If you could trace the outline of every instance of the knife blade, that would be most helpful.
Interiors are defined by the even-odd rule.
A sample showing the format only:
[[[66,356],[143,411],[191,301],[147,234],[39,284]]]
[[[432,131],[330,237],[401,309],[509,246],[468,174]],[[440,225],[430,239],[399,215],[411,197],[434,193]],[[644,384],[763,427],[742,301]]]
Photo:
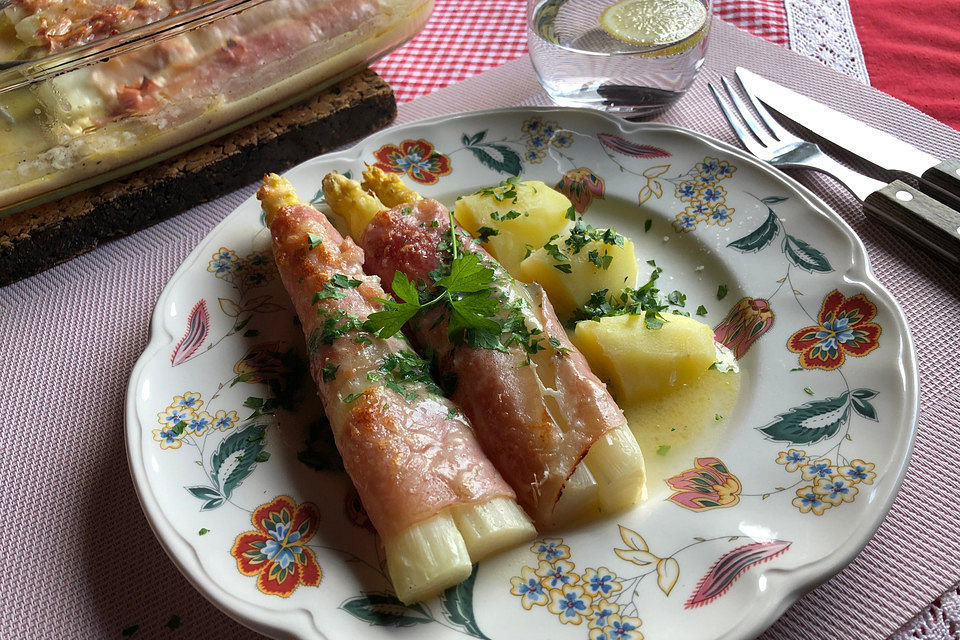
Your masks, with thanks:
[[[875,128],[739,66],[735,73],[746,90],[780,114],[842,148],[888,171],[899,171],[918,177],[920,189],[929,195],[954,208],[960,209],[960,159],[952,158],[941,160],[890,134]]]

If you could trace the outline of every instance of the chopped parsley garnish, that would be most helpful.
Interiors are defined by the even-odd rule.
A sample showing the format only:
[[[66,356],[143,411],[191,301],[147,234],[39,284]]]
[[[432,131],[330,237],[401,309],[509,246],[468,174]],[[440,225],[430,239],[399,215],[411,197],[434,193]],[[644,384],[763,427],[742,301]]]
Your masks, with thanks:
[[[315,304],[321,300],[329,298],[340,299],[346,296],[348,289],[359,287],[362,283],[359,279],[351,278],[341,273],[337,273],[332,275],[330,279],[325,282],[322,291],[314,292],[312,303]]]
[[[808,386],[804,386],[803,391],[809,395],[814,395],[814,391]]]
[[[558,263],[565,263],[570,261],[569,256],[578,254],[591,243],[601,243],[605,245],[625,247],[625,238],[613,229],[598,229],[586,223],[580,218],[559,245],[554,243],[561,237],[555,234],[542,248]],[[613,258],[604,247],[602,255],[599,248],[589,250],[587,259],[599,269],[606,270],[610,268]],[[554,264],[554,267],[565,273],[571,273],[572,269],[567,265]]]
[[[205,535],[211,531],[209,529],[204,527],[205,528],[201,528],[198,532],[198,535],[202,536]]]
[[[591,263],[595,265],[598,269],[607,270],[612,263],[613,257],[605,253],[602,257],[597,250],[590,250],[588,254],[588,258]]]
[[[572,273],[572,266],[569,264],[554,264],[553,267],[564,273],[568,274]]]
[[[309,249],[312,250],[321,245],[322,243],[322,237],[309,231],[307,235]]]
[[[487,226],[483,226],[478,229],[478,233],[477,233],[479,241],[482,243],[488,242],[490,237],[499,235],[499,231],[496,229]]]
[[[336,376],[339,366],[329,363],[322,368],[322,378],[323,382],[330,382],[335,380]]]
[[[721,284],[718,288],[716,296],[718,300],[722,300],[728,293],[728,289],[727,285]]]
[[[270,459],[271,454],[266,451],[261,451],[256,455],[255,460],[257,462],[264,462]]]
[[[566,211],[565,216],[568,220],[575,221],[576,219],[576,212],[575,207],[571,205]]]
[[[719,414],[715,414],[715,421],[719,421],[722,420],[722,416]]]
[[[562,344],[558,338],[554,337],[548,338],[548,344],[549,344],[562,355],[567,355],[570,351],[570,349],[562,346]]]
[[[670,445],[660,445],[657,449],[656,453],[658,454],[656,455],[664,456],[670,451],[671,447]]]
[[[353,393],[348,395],[343,398],[343,402],[348,404],[351,403],[357,399],[362,395],[362,391],[358,393]]]
[[[570,322],[571,328],[579,320],[598,320],[603,317],[622,315],[640,315],[644,317],[644,323],[648,329],[660,329],[666,321],[660,314],[668,308],[655,284],[662,270],[652,261],[654,268],[647,283],[637,288],[624,288],[618,295],[608,295],[609,291],[605,289],[593,292],[585,305],[574,312]]]
[[[511,177],[504,181],[500,182],[497,187],[489,187],[478,190],[476,194],[482,196],[492,196],[498,202],[502,202],[508,199],[512,199],[512,203],[516,204],[518,197],[517,187],[521,182],[520,177]]]
[[[530,256],[534,247],[530,244],[525,242],[525,253],[524,258],[526,258]]]
[[[696,311],[697,316],[698,315],[703,316],[707,315],[708,311],[704,305],[699,305]]]
[[[496,221],[505,221],[515,219],[521,217],[521,215],[525,217],[529,216],[528,212],[522,212],[511,210],[506,213],[502,213],[495,211],[490,214],[492,219]]]
[[[367,374],[367,380],[372,381],[382,381],[386,387],[398,393],[408,401],[415,400],[418,396],[417,392],[411,389],[411,385],[419,384],[424,386],[428,392],[438,395],[442,395],[442,391],[435,383],[429,374],[429,364],[412,351],[405,349],[388,355],[384,358],[376,371]]]
[[[422,303],[419,289],[402,271],[395,272],[392,287],[394,295],[402,301],[383,300],[384,309],[370,315],[364,325],[367,330],[382,338],[391,336],[398,332],[404,324],[426,308],[439,305],[449,313],[448,333],[456,345],[465,342],[475,347],[488,347],[498,344],[502,326],[493,319],[498,307],[498,301],[491,297],[492,290],[490,286],[495,276],[494,270],[483,263],[477,254],[460,251],[451,213],[450,218],[450,241],[438,244],[438,251],[450,250],[452,257],[448,268],[439,269],[432,273],[435,290],[425,296],[435,295]]]
[[[558,262],[568,262],[569,258],[563,253],[557,245],[553,244],[553,241],[559,238],[559,235],[554,235],[543,246],[544,250]]]
[[[644,225],[644,233],[649,232],[652,226],[652,219],[647,219],[645,220]]]
[[[672,305],[681,307],[685,306],[686,295],[677,290],[674,290],[668,294],[667,298],[668,302]]]
[[[308,340],[308,349],[313,353],[322,345],[332,345],[336,339],[343,337],[346,333],[363,329],[363,324],[356,315],[342,310],[329,311],[325,309],[319,309],[318,314],[324,317],[323,327],[314,329]]]
[[[542,329],[528,327],[524,310],[526,303],[521,299],[511,300],[501,287],[501,277],[477,254],[460,250],[465,241],[455,229],[451,215],[451,231],[449,237],[438,243],[437,251],[445,254],[440,266],[428,274],[433,283],[429,286],[421,280],[413,283],[400,271],[395,272],[392,289],[397,300],[385,300],[383,310],[370,315],[364,325],[367,330],[382,338],[394,335],[406,323],[428,309],[435,307],[439,310],[434,327],[446,320],[448,334],[454,345],[466,344],[473,348],[495,349],[505,351],[514,344],[522,347],[528,356],[545,349]],[[453,388],[445,382],[446,388]]]
[[[457,414],[457,410],[453,407],[449,407],[447,411],[447,419],[451,419],[455,418]]]
[[[436,220],[432,220],[429,225],[429,227],[434,228],[439,226],[439,222]]]

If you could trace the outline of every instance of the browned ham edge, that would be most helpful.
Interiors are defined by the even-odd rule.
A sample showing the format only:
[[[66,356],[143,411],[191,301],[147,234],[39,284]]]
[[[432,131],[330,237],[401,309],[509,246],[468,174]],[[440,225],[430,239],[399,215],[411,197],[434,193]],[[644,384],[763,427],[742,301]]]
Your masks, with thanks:
[[[350,330],[326,344],[311,338],[331,314],[352,313],[360,322],[383,305],[374,299],[387,297],[375,278],[363,273],[363,253],[350,238],[344,239],[322,214],[309,205],[299,204],[280,207],[270,223],[275,258],[283,283],[296,308],[306,337],[314,349],[310,355],[310,366],[346,469],[376,529],[384,540],[455,505],[479,504],[497,497],[514,498],[514,492],[483,453],[467,420],[448,399],[430,393],[422,383],[412,383],[407,390],[417,392],[414,400],[366,376],[378,369],[386,356],[410,348],[402,336],[382,340],[360,329]],[[343,289],[344,298],[312,299],[336,273],[361,281],[358,287]],[[323,370],[328,364],[338,368],[334,377],[324,380]],[[322,241],[311,250],[308,233]],[[347,403],[353,393],[360,395]]]
[[[627,423],[605,386],[590,370],[583,355],[570,343],[546,296],[538,285],[527,289],[512,279],[490,256],[464,233],[461,248],[479,254],[483,261],[497,270],[498,292],[513,300],[519,295],[527,300],[532,321],[544,331],[543,339],[557,339],[562,349],[549,348],[535,356],[529,365],[525,350],[515,343],[504,351],[451,344],[443,309],[431,309],[414,320],[409,335],[421,353],[434,353],[443,376],[455,379],[451,396],[472,421],[482,448],[516,492],[519,501],[540,527],[553,526],[552,515],[566,482],[593,444],[604,434]],[[360,241],[366,255],[365,269],[389,285],[396,271],[404,272],[411,281],[421,280],[431,287],[430,271],[440,266],[444,254],[437,249],[439,243],[450,238],[450,222],[447,211],[439,202],[428,199],[382,211],[369,223]]]

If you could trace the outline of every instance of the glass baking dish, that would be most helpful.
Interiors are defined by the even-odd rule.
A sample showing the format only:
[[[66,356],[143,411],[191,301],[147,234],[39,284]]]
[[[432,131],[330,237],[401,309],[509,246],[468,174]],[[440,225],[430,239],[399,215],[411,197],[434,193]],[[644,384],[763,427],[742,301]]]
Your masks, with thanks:
[[[412,38],[428,20],[434,0],[71,0],[0,0],[0,214],[13,212],[107,181],[201,144],[305,98],[356,71]]]

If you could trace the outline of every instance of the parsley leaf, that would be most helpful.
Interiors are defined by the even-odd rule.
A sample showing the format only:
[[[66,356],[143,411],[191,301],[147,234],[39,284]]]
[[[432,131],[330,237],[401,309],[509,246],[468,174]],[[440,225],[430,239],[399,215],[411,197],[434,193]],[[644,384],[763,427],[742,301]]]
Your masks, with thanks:
[[[518,218],[522,215],[526,217],[530,215],[527,211],[522,213],[514,210],[511,210],[506,213],[501,214],[497,211],[495,211],[490,214],[492,219],[496,221],[503,221],[510,220]]]
[[[330,382],[335,380],[337,371],[339,370],[339,366],[329,363],[322,368],[322,378],[323,382]]]
[[[572,266],[569,264],[554,264],[553,267],[564,273],[568,274],[572,273]]]
[[[309,231],[307,235],[308,241],[308,246],[311,251],[322,244],[322,237]]]
[[[355,288],[363,284],[360,280],[349,277],[341,273],[335,273],[324,283],[323,290],[314,292],[312,303],[315,304],[321,300],[329,298],[340,299],[346,296],[348,289]]]
[[[708,311],[704,305],[699,305],[696,311],[696,314],[699,315],[703,316],[707,315]]]
[[[452,262],[449,274],[435,281],[436,286],[444,288],[449,292],[470,293],[489,290],[489,284],[493,281],[494,270],[480,263],[480,256],[471,252],[459,257]]]
[[[568,220],[575,221],[576,219],[576,212],[575,207],[571,205],[566,211],[565,216]]]
[[[662,270],[652,261],[648,261],[655,267],[646,283],[636,288],[625,288],[618,294],[610,295],[607,289],[599,290],[592,293],[585,305],[573,313],[569,323],[572,328],[579,320],[598,320],[603,317],[622,315],[642,315],[647,329],[659,329],[668,321],[659,314],[669,308],[656,286],[656,282]],[[685,298],[680,292],[672,292],[678,296]]]
[[[591,263],[595,265],[598,269],[607,270],[612,263],[613,257],[607,254],[600,256],[599,251],[597,250],[590,250],[588,254],[588,258]]]
[[[478,239],[480,243],[484,243],[488,242],[490,237],[499,235],[499,231],[496,229],[487,226],[483,226],[478,229]]]
[[[384,301],[385,309],[370,315],[365,325],[370,331],[383,338],[391,336],[422,310],[437,304],[443,305],[449,313],[448,333],[455,344],[466,342],[472,346],[486,348],[503,348],[499,340],[501,325],[493,318],[499,307],[498,301],[491,297],[492,291],[490,285],[496,276],[494,270],[482,262],[479,254],[460,251],[452,215],[450,219],[450,241],[438,244],[438,251],[450,250],[452,259],[429,274],[434,280],[434,297],[422,303],[417,289],[404,274],[398,271],[394,274],[393,291],[404,302]]]
[[[716,296],[718,300],[722,300],[728,293],[728,289],[727,285],[721,284],[718,288]]]
[[[669,303],[675,306],[681,307],[685,306],[686,295],[677,290],[674,290],[668,294],[667,298]]]
[[[395,271],[392,287],[394,295],[404,301],[400,303],[393,300],[382,300],[385,309],[370,314],[364,326],[367,330],[381,338],[387,338],[397,333],[407,321],[413,318],[421,308],[418,291],[405,274],[399,271]]]

